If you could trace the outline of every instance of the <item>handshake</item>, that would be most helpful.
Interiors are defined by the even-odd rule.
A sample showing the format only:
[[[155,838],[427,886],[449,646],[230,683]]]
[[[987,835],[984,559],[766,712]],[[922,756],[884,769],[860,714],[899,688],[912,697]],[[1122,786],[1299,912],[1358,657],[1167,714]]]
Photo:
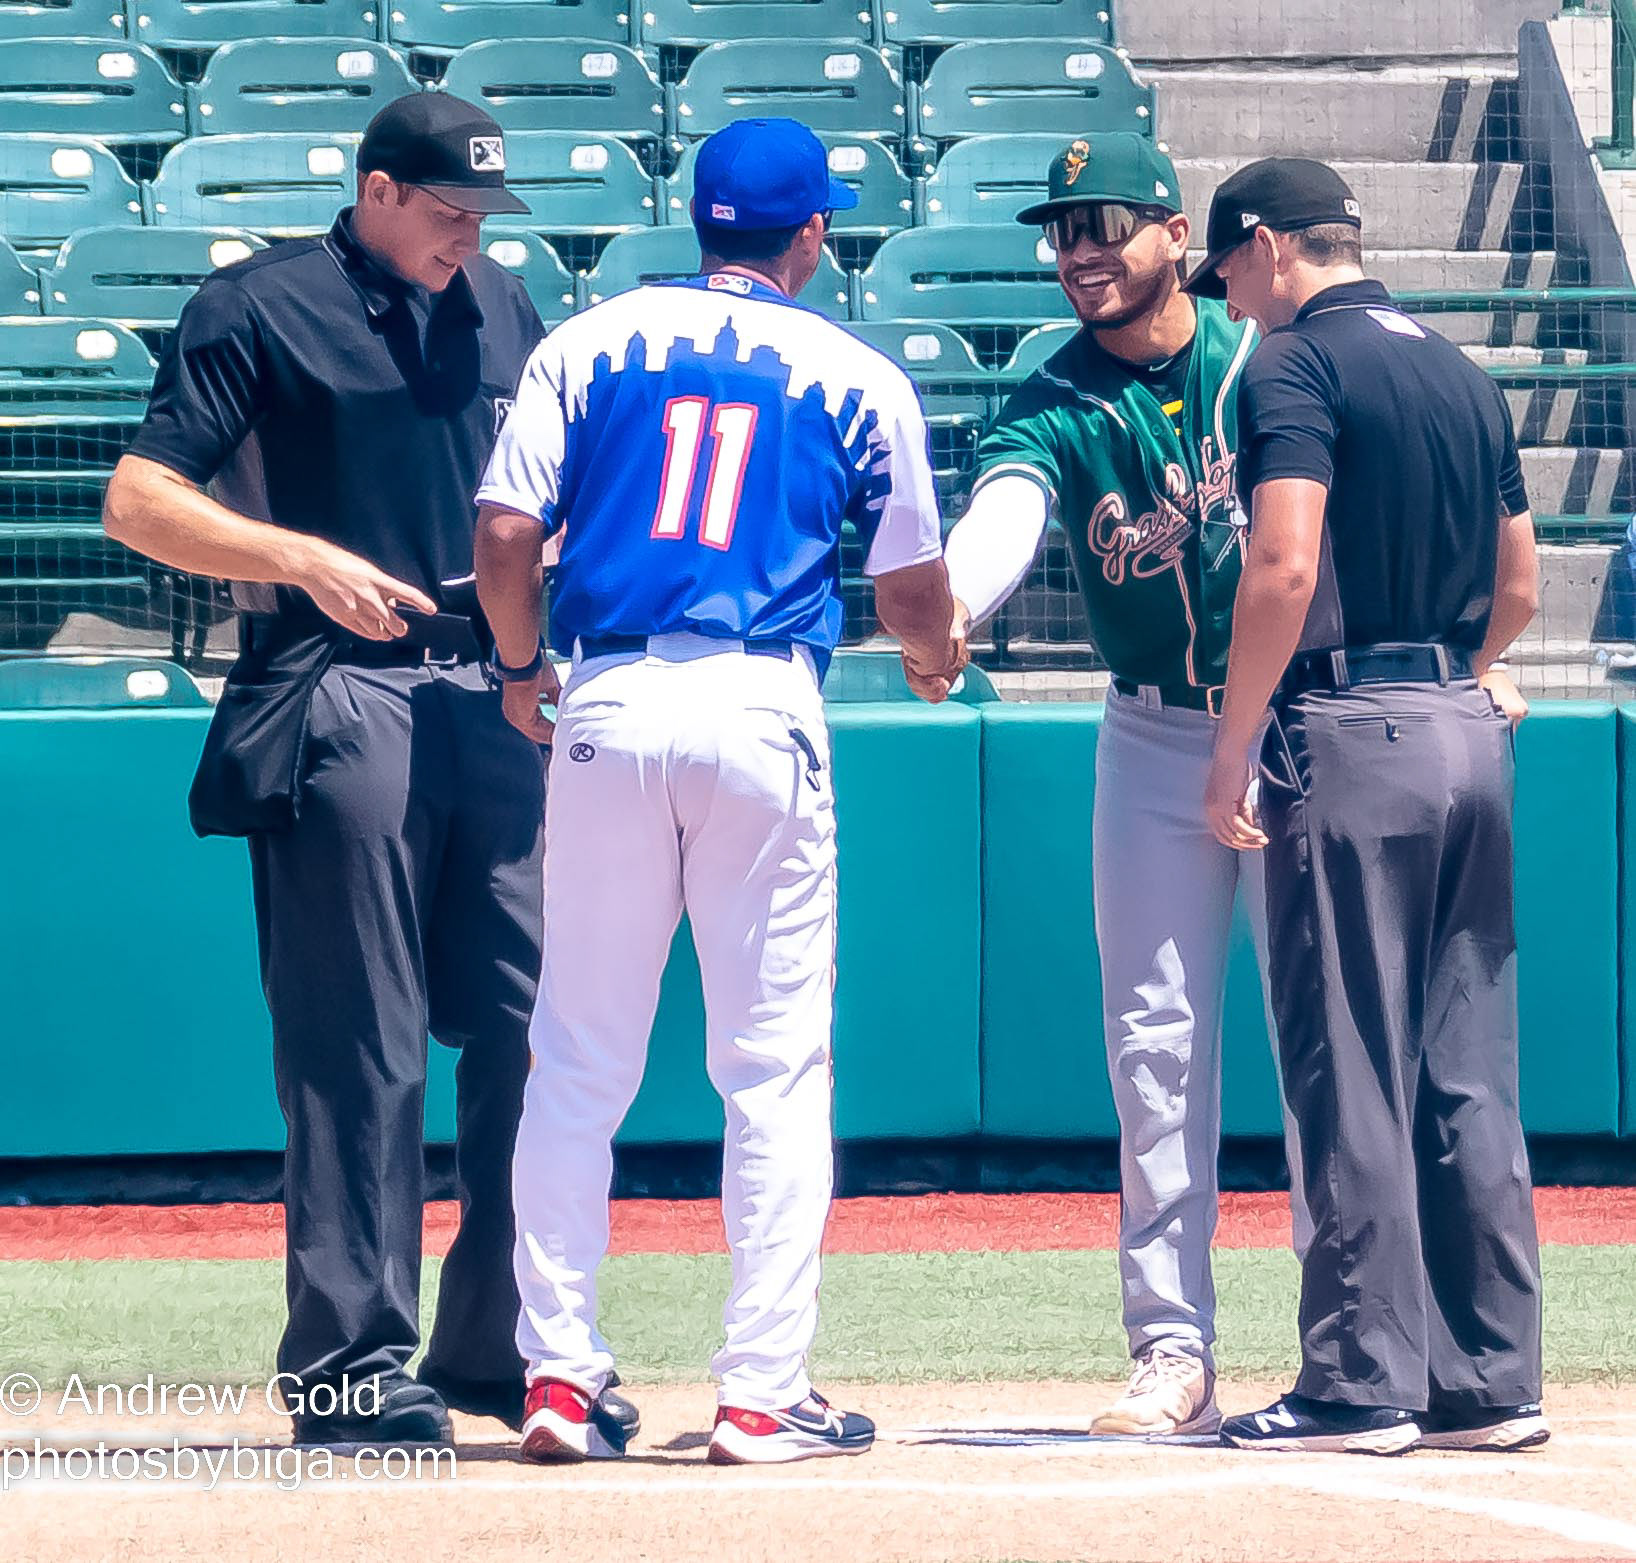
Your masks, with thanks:
[[[954,598],[952,619],[946,638],[935,641],[914,642],[905,637],[903,641],[902,661],[906,679],[912,691],[920,698],[933,705],[944,701],[969,661],[968,639],[971,626],[970,612],[960,598]]]

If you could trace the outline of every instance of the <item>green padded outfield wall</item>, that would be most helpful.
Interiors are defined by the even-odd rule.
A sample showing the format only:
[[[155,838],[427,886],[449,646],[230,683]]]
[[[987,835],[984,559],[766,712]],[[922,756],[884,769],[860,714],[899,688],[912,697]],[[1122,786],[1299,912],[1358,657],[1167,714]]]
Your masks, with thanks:
[[[1636,991],[1636,857],[1636,706],[1621,707],[1617,716],[1620,895],[1619,911],[1621,962],[1619,978],[1625,999],[1620,1011],[1621,1133],[1636,1136],[1636,1004],[1631,1003]]]
[[[984,708],[984,1130],[990,1134],[1102,1138],[1117,1132],[1103,1059],[1090,877],[1090,824],[1100,707],[1045,703]],[[1605,705],[1581,701],[1538,702],[1518,737],[1517,870],[1523,1107],[1527,1127],[1541,1133],[1606,1134],[1617,1132],[1619,1110],[1617,841],[1613,711]],[[1276,1084],[1253,951],[1241,906],[1231,956],[1223,1045],[1223,1128],[1231,1134],[1276,1134],[1280,1124]],[[1636,1050],[1625,1048],[1628,1080]]]
[[[278,1149],[284,1137],[272,1087],[269,1026],[260,991],[245,847],[236,841],[195,841],[186,823],[185,794],[208,716],[204,711],[9,713],[0,715],[0,850],[6,870],[0,917],[0,1157]],[[904,718],[903,706],[849,705],[831,709],[841,851],[836,1125],[844,1137],[972,1135],[978,1129],[979,840],[979,716],[961,705]],[[684,924],[666,979],[647,1076],[623,1137],[646,1144],[712,1140],[721,1134],[721,1110],[705,1076],[698,974]],[[453,1053],[432,1045],[427,1107],[428,1137],[445,1142],[453,1133]]]

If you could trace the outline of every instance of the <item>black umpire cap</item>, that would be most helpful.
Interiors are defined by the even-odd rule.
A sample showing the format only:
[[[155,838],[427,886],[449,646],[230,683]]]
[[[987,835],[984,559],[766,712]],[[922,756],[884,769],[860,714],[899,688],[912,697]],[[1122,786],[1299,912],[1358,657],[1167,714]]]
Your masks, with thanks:
[[[1318,161],[1298,158],[1272,158],[1249,164],[1221,183],[1212,199],[1206,229],[1207,255],[1184,284],[1185,290],[1200,296],[1224,298],[1227,292],[1217,268],[1230,252],[1251,238],[1258,226],[1284,233],[1337,222],[1361,229],[1361,208],[1350,187],[1333,169]]]
[[[442,91],[410,93],[389,103],[374,116],[364,134],[356,162],[359,173],[382,171],[396,182],[421,187],[449,205],[464,211],[479,214],[526,213],[530,208],[505,186],[505,144],[501,126],[480,107]]]

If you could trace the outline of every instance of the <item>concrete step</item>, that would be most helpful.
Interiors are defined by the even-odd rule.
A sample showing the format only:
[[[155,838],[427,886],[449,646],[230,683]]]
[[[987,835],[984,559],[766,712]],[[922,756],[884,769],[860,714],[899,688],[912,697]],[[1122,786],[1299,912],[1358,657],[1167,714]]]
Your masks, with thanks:
[[[1557,256],[1550,250],[1526,250],[1366,249],[1366,270],[1395,292],[1448,290],[1455,291],[1507,288],[1543,288],[1555,280]],[[1190,269],[1204,257],[1202,248],[1189,253],[1188,265]],[[1202,226],[1194,229],[1195,237],[1202,235]]]
[[[1546,545],[1538,549],[1540,572],[1540,612],[1517,642],[1516,654],[1531,661],[1555,656],[1562,643],[1590,643],[1608,593],[1628,593],[1628,579],[1622,571],[1610,574],[1610,565],[1618,551],[1614,546],[1596,544]],[[1627,609],[1629,604],[1618,602],[1607,606]]]
[[[1156,69],[1142,73],[1157,86],[1157,133],[1174,155],[1308,156],[1323,159],[1483,162],[1516,157],[1518,118],[1515,78],[1486,75],[1449,76],[1435,67],[1313,69],[1215,67],[1194,69]]]
[[[1531,507],[1536,513],[1572,516],[1636,513],[1636,454],[1626,450],[1583,447],[1538,447],[1521,450],[1523,472]]]
[[[1383,0],[1362,4],[1337,3],[1333,0],[1259,0],[1247,5],[1231,0],[1138,0],[1117,9],[1118,42],[1138,61],[1237,61],[1374,59],[1414,61],[1515,58],[1519,28],[1524,21],[1554,17],[1560,9],[1559,0]]]
[[[1460,162],[1432,163],[1338,160],[1333,165],[1355,192],[1361,205],[1364,241],[1367,247],[1397,250],[1532,250],[1547,247],[1548,241],[1536,243],[1536,234],[1549,235],[1549,203],[1532,191],[1521,164]],[[1238,156],[1221,158],[1182,158],[1176,163],[1188,211],[1201,235],[1211,197],[1218,185],[1252,157]]]

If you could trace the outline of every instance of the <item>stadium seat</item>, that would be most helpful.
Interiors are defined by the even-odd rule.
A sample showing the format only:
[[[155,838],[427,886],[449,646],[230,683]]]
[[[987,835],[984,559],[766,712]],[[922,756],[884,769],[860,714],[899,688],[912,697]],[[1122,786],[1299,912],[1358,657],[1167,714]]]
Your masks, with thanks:
[[[1043,325],[1028,333],[1018,344],[1011,357],[1000,372],[1001,379],[1009,387],[1020,383],[1031,375],[1068,342],[1079,330],[1077,323],[1064,322]]]
[[[215,269],[242,260],[265,245],[254,235],[227,229],[145,228],[124,226],[79,231],[64,246],[54,266],[40,274],[45,312],[50,315],[98,316],[131,328],[157,329],[171,326],[199,283]]]
[[[904,136],[907,124],[901,84],[884,57],[874,48],[835,43],[748,41],[716,44],[696,57],[676,91],[676,134],[685,139],[704,137],[733,120],[748,116],[786,116],[798,119],[818,132],[896,141]]]
[[[979,381],[986,386],[992,382],[992,375],[978,363],[968,342],[949,326],[925,322],[863,321],[852,324],[848,329],[903,368],[919,384]]]
[[[58,4],[43,0],[0,0],[0,40],[30,40],[48,37],[103,38],[124,38],[125,18],[122,0],[59,0]]]
[[[558,3],[554,0],[393,0],[388,9],[388,37],[394,44],[433,54],[449,55],[473,44],[497,38],[590,39],[623,44],[631,40],[629,7],[623,0],[581,0],[577,3]]]
[[[0,132],[90,136],[111,144],[162,145],[182,139],[186,131],[184,92],[155,53],[142,45],[94,39],[58,38],[0,42]]]
[[[1095,0],[886,0],[882,8],[883,36],[890,45],[955,45],[968,41],[1031,39],[1083,42],[1112,42],[1109,5]]]
[[[0,660],[0,710],[183,708],[207,708],[210,702],[191,676],[173,663],[147,658],[59,655]]]
[[[855,209],[836,213],[832,231],[837,235],[880,237],[911,225],[913,218],[913,185],[890,150],[880,142],[854,136],[824,136],[831,172],[859,194],[859,204]],[[667,221],[684,226],[691,221],[689,208],[692,196],[693,169],[698,143],[691,143],[683,153],[666,191]]]
[[[536,233],[529,230],[484,226],[483,246],[489,258],[521,278],[542,320],[549,324],[565,318],[574,311],[576,303],[576,281],[552,248]]]
[[[1015,325],[1062,318],[1069,310],[1057,280],[1054,254],[1041,236],[1016,226],[972,225],[910,230],[887,239],[860,281],[863,320],[920,320]]]
[[[1064,142],[1076,135],[1115,129],[1152,133],[1152,91],[1135,80],[1123,59],[1106,45],[1012,39],[1000,42],[966,43],[950,49],[936,60],[918,92],[916,133],[921,142],[931,143],[980,134],[1035,133],[1051,135]]]
[[[71,137],[0,134],[0,229],[17,249],[53,248],[80,227],[141,221],[141,191],[111,151],[93,140]]]
[[[287,37],[377,38],[379,17],[373,0],[129,0],[129,28],[132,38],[156,48],[193,51],[206,50],[236,40]]]
[[[1011,222],[1020,209],[1045,197],[1048,165],[1066,143],[1061,135],[985,135],[959,141],[949,147],[923,186],[922,221],[928,225]]]
[[[168,153],[148,191],[150,221],[157,226],[242,228],[267,235],[286,236],[319,232],[328,229],[339,210],[353,201],[357,137],[274,134],[195,138]]]
[[[873,44],[873,23],[869,0],[639,0],[640,40],[646,47],[667,46],[699,49],[719,42],[759,39],[800,40],[851,40],[866,45]]]
[[[446,90],[485,107],[507,131],[548,130],[609,134],[626,138],[659,139],[664,131],[663,94],[657,79],[639,54],[625,45],[592,41],[494,39],[467,47],[450,61],[442,83]]]
[[[362,133],[375,113],[390,100],[420,90],[400,56],[381,44],[364,40],[269,38],[228,43],[214,53],[199,84],[187,88],[191,127],[195,135],[238,134],[299,131],[310,134]]]
[[[102,489],[113,466],[143,416],[155,364],[141,340],[114,323],[79,320],[0,320],[0,496],[0,632],[11,645],[42,647],[65,612],[78,608],[121,609],[144,602],[150,591],[150,572],[105,536],[99,522]]]
[[[24,262],[4,239],[0,239],[0,316],[28,316],[40,313],[42,308],[40,279],[35,269]]]
[[[673,226],[619,235],[609,242],[595,270],[587,278],[588,302],[592,304],[642,284],[693,275],[698,271],[700,257],[697,241],[691,228]],[[799,297],[799,302],[839,321],[848,318],[848,279],[826,250],[816,276]]]
[[[507,187],[530,205],[529,217],[509,216],[506,224],[554,234],[599,234],[655,225],[656,215],[654,184],[629,147],[612,135],[522,131],[507,136]]]

